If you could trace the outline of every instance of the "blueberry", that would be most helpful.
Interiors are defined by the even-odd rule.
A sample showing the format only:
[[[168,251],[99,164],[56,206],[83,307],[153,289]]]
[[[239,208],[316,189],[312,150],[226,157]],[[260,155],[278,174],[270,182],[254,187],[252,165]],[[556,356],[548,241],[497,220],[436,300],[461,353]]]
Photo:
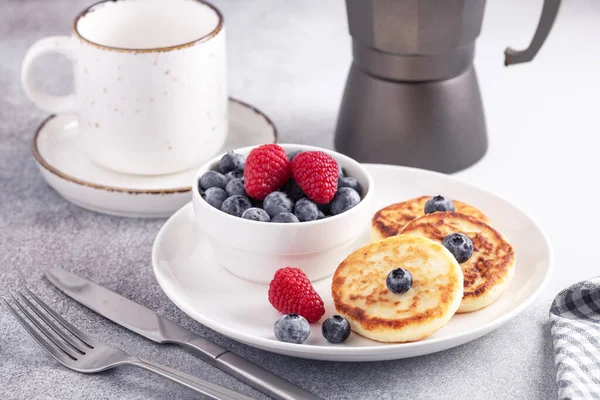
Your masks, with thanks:
[[[237,178],[233,179],[227,183],[225,190],[228,196],[239,195],[241,195],[247,197],[247,194],[244,188],[244,183],[243,179]]]
[[[388,275],[386,279],[386,285],[388,289],[392,292],[397,294],[401,294],[407,292],[411,287],[413,282],[413,278],[411,273],[407,270],[403,268],[398,268],[391,271]]]
[[[291,163],[295,157],[300,153],[303,151],[301,150],[296,150],[298,151],[294,151],[288,154],[288,158]]]
[[[355,178],[351,177],[340,177],[338,180],[338,189],[342,187],[349,187],[353,189],[360,195],[362,194],[362,188],[360,184]]]
[[[212,187],[207,189],[203,195],[206,202],[217,209],[221,209],[222,204],[224,200],[228,197],[226,192],[222,189],[218,187]]]
[[[288,314],[283,316],[274,323],[274,332],[277,339],[284,342],[294,343],[299,344],[304,342],[310,336],[310,326],[305,318],[296,314]]]
[[[344,342],[350,336],[351,330],[349,322],[344,318],[338,315],[334,315],[323,322],[322,327],[322,333],[325,338],[328,342],[336,344]]]
[[[264,210],[268,213],[271,218],[277,215],[284,212],[291,213],[293,208],[294,203],[289,196],[284,193],[279,191],[275,191],[267,195],[264,200],[263,204]]]
[[[323,219],[325,218],[325,214],[322,212],[324,211],[318,210],[318,213],[317,220]]]
[[[243,171],[231,171],[227,173],[226,172],[225,177],[229,180],[227,181],[231,181],[233,179],[240,179],[244,177]]]
[[[317,219],[320,211],[315,203],[310,200],[306,198],[302,198],[296,202],[294,209],[294,213],[300,222],[312,221]]]
[[[279,223],[295,223],[299,222],[298,218],[293,214],[287,212],[283,212],[272,217],[270,222]]]
[[[336,215],[340,214],[352,208],[357,205],[360,201],[360,196],[354,189],[347,187],[341,187],[337,192],[335,196],[330,205],[331,210],[331,214]]]
[[[426,214],[442,211],[448,211],[455,212],[455,207],[451,199],[441,195],[438,195],[431,198],[425,203],[424,212]]]
[[[252,207],[252,205],[249,199],[243,196],[239,195],[235,195],[227,198],[222,204],[221,209],[224,212],[237,217],[241,217],[244,212],[248,209]]]
[[[463,263],[469,259],[472,255],[473,251],[473,243],[469,237],[461,233],[452,233],[444,238],[442,243],[454,256],[459,263]]]
[[[254,207],[252,207],[243,212],[242,217],[241,215],[242,218],[255,221],[268,222],[270,221],[270,218],[268,214],[262,209]]]
[[[245,164],[245,157],[240,154],[230,151],[221,158],[219,162],[219,168],[220,172],[224,174],[233,171],[243,171]]]
[[[304,197],[306,197],[305,193],[302,190],[298,185],[293,179],[289,179],[286,183],[281,190],[285,193],[295,202]]]
[[[201,190],[206,190],[212,187],[218,187],[222,189],[226,187],[228,180],[224,175],[218,172],[214,171],[207,171],[200,177],[199,184]]]

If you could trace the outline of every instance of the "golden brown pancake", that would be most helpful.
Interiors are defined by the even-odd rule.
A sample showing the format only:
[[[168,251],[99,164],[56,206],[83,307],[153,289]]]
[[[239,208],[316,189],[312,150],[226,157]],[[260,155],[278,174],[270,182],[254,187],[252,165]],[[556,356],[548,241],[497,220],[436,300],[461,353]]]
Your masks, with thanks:
[[[393,204],[382,209],[377,212],[372,219],[372,236],[374,240],[378,240],[397,235],[402,229],[407,224],[414,219],[424,215],[424,208],[425,204],[432,196],[423,196],[415,198],[399,203]],[[489,219],[484,213],[474,207],[459,201],[453,200],[457,212],[474,217],[489,225]]]
[[[401,233],[425,237],[441,243],[446,236],[454,232],[462,233],[469,237],[473,243],[473,254],[469,259],[460,265],[464,276],[464,295],[461,305],[457,312],[462,313],[474,311],[485,307],[494,301],[504,292],[514,275],[515,257],[514,249],[504,236],[490,226],[471,216],[452,212],[436,212],[415,219],[405,226]]]
[[[399,235],[394,237],[370,244],[352,253],[338,266],[332,281],[332,296],[338,313],[346,318],[355,332],[368,338],[383,342],[405,342],[419,340],[430,335],[448,322],[458,309],[463,296],[463,275],[460,267],[451,253],[441,244],[425,238],[407,235]],[[393,293],[386,287],[386,278],[391,271],[398,268],[406,268],[413,276],[413,285],[407,292],[400,294]]]

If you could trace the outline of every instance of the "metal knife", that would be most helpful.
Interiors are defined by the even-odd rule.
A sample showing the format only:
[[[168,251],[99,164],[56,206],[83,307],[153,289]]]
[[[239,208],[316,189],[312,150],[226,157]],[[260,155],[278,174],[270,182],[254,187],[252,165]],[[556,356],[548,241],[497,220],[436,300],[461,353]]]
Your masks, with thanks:
[[[65,294],[99,314],[128,329],[158,343],[169,343],[179,345],[192,354],[227,373],[267,395],[279,400],[295,400],[299,399],[314,400],[321,400],[319,397],[210,341],[187,330],[141,305],[90,281],[60,269],[53,269],[45,273],[46,278],[55,286]]]

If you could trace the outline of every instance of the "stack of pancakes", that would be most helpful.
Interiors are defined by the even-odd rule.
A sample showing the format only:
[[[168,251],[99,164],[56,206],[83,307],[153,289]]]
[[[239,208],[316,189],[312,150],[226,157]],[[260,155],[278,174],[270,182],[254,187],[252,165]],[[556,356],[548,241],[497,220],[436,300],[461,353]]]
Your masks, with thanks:
[[[416,341],[428,336],[446,324],[455,313],[466,313],[484,308],[497,299],[506,289],[514,275],[515,253],[513,248],[503,235],[490,226],[488,217],[473,206],[454,200],[456,212],[436,212],[424,215],[424,205],[430,197],[424,196],[400,203],[391,205],[377,212],[372,219],[372,235],[375,241],[351,254],[340,264],[333,278],[332,294],[337,311],[349,321],[354,331],[368,338],[384,342],[399,342]],[[469,237],[473,244],[473,255],[460,265],[451,253],[440,243],[450,233],[462,233]],[[395,294],[386,288],[386,276],[395,268],[405,268],[413,275],[413,284],[407,293]]]

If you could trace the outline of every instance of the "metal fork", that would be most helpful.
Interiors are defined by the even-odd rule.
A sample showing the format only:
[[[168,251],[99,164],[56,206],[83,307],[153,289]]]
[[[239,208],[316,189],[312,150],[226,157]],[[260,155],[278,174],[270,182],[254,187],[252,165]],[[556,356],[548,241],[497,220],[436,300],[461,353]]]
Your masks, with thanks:
[[[34,302],[30,300],[19,290],[18,297],[11,295],[13,302],[3,299],[7,307],[19,322],[38,343],[51,355],[62,364],[68,368],[81,373],[95,373],[107,370],[122,365],[132,365],[150,371],[187,387],[205,395],[210,399],[219,400],[252,400],[252,398],[168,367],[142,360],[119,349],[105,345],[90,337],[65,320],[27,288],[24,289]],[[51,329],[49,330],[39,321],[41,320]],[[38,317],[37,319],[27,308],[33,311]],[[39,307],[46,311],[46,315]],[[31,324],[35,325],[36,329]]]

